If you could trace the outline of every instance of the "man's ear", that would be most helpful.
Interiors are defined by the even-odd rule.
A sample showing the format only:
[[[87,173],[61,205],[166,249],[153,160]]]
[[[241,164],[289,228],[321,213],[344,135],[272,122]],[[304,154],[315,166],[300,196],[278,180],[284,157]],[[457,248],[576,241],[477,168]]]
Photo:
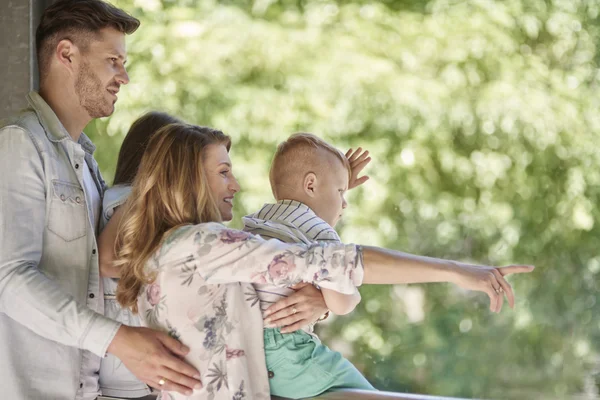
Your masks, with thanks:
[[[305,175],[303,182],[303,189],[306,194],[311,197],[315,196],[316,187],[317,183],[317,177],[315,173],[311,172],[310,172]]]
[[[54,58],[63,66],[71,72],[75,71],[74,70],[74,62],[77,58],[80,52],[77,46],[71,41],[67,39],[62,39],[58,44],[55,50]]]

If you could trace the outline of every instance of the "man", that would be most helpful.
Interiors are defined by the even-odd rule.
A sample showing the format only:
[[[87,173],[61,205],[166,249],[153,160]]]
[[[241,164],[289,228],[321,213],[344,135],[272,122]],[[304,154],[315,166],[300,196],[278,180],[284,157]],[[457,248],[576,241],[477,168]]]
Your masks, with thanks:
[[[127,85],[125,34],[133,34],[140,22],[121,10],[100,0],[59,0],[45,11],[36,33],[36,43],[40,76],[40,91],[28,94],[29,109],[0,125],[0,377],[2,397],[13,399],[95,399],[98,395],[98,372],[100,360],[107,352],[115,355],[142,381],[153,387],[187,393],[200,386],[198,372],[179,358],[189,350],[165,334],[144,328],[127,327],[104,317],[95,237],[105,185],[93,156],[95,147],[81,131],[92,119],[112,115],[121,85]]]

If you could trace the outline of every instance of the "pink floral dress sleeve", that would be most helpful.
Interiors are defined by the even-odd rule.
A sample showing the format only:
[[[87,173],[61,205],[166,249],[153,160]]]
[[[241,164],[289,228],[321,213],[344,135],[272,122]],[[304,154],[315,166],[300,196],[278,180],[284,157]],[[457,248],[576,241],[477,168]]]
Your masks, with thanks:
[[[322,287],[351,295],[362,282],[363,275],[362,254],[359,246],[336,243],[290,244],[274,239],[266,240],[246,232],[229,229],[218,223],[208,223],[190,227],[185,227],[175,232],[166,240],[161,252],[161,264],[176,265],[180,268],[168,268],[180,277],[183,284],[197,278],[208,284],[219,284],[236,282],[255,283],[267,283],[279,286],[289,286],[303,281],[316,284]]]

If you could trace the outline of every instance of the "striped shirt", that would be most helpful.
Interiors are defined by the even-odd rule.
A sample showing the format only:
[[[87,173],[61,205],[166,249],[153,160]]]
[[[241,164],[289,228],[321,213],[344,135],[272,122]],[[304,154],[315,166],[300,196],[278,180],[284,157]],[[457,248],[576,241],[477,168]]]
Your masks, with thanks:
[[[302,203],[294,200],[282,200],[274,204],[265,204],[257,213],[243,217],[244,230],[253,234],[259,235],[266,239],[274,238],[287,243],[301,243],[308,244],[316,242],[341,242],[337,232],[326,222],[317,216],[309,207]],[[278,301],[294,293],[294,289],[278,287],[267,284],[253,284],[257,293],[263,317],[266,309]],[[311,326],[307,331],[313,331]]]

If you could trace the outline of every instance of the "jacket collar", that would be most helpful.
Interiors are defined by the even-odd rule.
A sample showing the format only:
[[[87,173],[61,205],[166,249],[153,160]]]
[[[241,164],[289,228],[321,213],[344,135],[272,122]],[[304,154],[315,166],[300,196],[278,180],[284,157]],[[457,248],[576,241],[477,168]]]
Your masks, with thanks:
[[[36,114],[49,140],[54,142],[58,142],[72,139],[52,109],[40,95],[36,91],[32,91],[27,95],[27,99],[30,106]],[[96,147],[89,138],[82,132],[78,142],[81,145],[85,152],[91,155],[95,152]]]

